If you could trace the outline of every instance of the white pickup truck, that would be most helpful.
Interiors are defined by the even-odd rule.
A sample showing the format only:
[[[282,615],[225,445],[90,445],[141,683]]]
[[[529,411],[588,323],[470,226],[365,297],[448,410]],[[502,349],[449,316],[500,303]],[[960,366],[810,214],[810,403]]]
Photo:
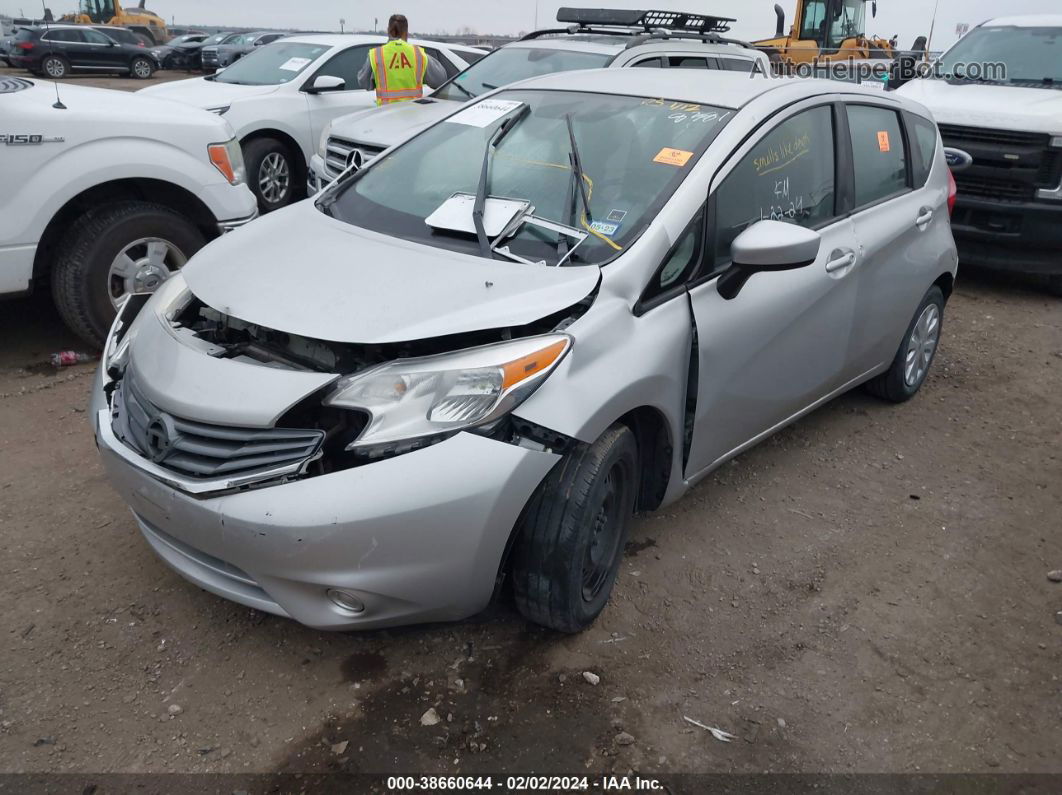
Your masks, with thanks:
[[[975,28],[943,55],[931,78],[909,81],[898,92],[929,107],[939,125],[946,154],[957,184],[957,201],[951,223],[962,261],[995,269],[1046,276],[1052,291],[1062,296],[1062,13],[995,18]]]
[[[230,125],[216,114],[115,91],[56,84],[39,80],[0,76],[0,165],[4,171],[0,196],[0,298],[23,294],[50,283],[56,305],[69,327],[89,343],[100,347],[120,301],[128,294],[153,291],[209,240],[252,220],[258,214],[255,197],[246,186],[242,154]]]

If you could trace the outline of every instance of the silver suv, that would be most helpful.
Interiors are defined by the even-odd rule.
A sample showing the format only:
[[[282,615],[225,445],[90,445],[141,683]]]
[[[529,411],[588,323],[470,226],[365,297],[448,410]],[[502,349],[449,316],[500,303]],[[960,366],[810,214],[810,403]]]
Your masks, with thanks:
[[[178,573],[218,595],[319,628],[350,629],[460,618],[481,610],[503,583],[528,619],[567,633],[588,627],[607,603],[634,510],[653,511],[678,499],[712,470],[796,419],[859,384],[888,401],[903,402],[918,393],[932,364],[958,263],[949,221],[952,186],[936,126],[924,108],[902,98],[836,82],[749,78],[732,72],[588,70],[542,77],[500,90],[466,106],[321,193],[209,245],[147,302],[129,302],[115,324],[94,393],[95,432],[110,481],[130,505],[144,538]]]
[[[719,69],[768,75],[771,71],[767,55],[747,43],[723,37],[733,19],[675,12],[561,8],[557,19],[568,27],[537,31],[492,53],[440,87],[429,98],[360,111],[334,120],[324,131],[308,172],[308,192],[311,196],[347,169],[357,170],[382,151],[452,113],[459,103],[465,103],[500,87],[529,78],[566,71],[598,68]]]

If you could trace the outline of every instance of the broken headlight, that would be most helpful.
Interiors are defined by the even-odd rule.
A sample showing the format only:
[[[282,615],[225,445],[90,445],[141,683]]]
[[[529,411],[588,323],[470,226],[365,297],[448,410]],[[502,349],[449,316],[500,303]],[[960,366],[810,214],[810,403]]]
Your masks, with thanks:
[[[362,411],[371,417],[366,427],[345,449],[354,451],[397,442],[439,435],[489,423],[512,411],[532,394],[570,350],[573,340],[565,334],[548,334],[436,356],[397,360],[340,380],[333,391],[323,401],[325,405]]]

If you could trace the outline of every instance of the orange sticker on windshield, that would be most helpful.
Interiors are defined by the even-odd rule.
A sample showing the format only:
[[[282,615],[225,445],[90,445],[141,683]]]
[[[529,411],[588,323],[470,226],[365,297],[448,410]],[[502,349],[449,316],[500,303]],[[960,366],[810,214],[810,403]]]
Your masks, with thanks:
[[[891,149],[889,133],[886,131],[880,131],[876,133],[880,152],[890,152]]]
[[[653,162],[680,167],[685,166],[693,156],[694,152],[670,148],[664,148],[653,158]]]

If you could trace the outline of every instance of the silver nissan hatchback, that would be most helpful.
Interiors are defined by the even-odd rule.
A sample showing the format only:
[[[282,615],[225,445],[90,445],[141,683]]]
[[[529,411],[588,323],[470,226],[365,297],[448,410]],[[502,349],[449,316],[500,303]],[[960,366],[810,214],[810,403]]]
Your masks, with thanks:
[[[321,629],[356,629],[468,617],[505,586],[527,619],[567,633],[588,627],[608,601],[633,513],[673,503],[713,469],[815,408],[860,384],[887,401],[903,402],[919,392],[934,358],[958,264],[948,216],[953,190],[936,127],[925,108],[901,98],[838,83],[680,70],[596,70],[538,78],[480,97],[321,193],[210,244],[153,296],[129,299],[112,330],[94,394],[94,423],[103,463],[150,546],[182,576],[217,595]]]

